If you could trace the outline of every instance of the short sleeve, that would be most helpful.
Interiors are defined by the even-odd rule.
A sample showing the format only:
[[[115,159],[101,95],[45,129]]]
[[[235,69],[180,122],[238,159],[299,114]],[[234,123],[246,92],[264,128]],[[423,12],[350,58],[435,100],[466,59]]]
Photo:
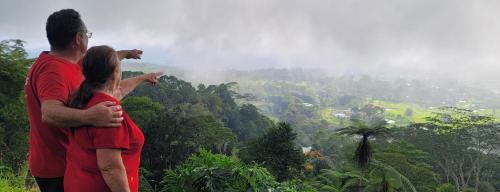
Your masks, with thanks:
[[[92,128],[91,127],[93,148],[96,149],[122,149],[126,150],[129,149],[130,141],[130,131],[128,127],[124,124],[122,122],[122,126],[117,128]]]
[[[64,77],[63,70],[58,68],[55,65],[50,67],[46,67],[38,76],[36,80],[36,85],[37,93],[41,103],[48,100],[58,100],[66,104],[69,99],[69,87],[66,82]]]

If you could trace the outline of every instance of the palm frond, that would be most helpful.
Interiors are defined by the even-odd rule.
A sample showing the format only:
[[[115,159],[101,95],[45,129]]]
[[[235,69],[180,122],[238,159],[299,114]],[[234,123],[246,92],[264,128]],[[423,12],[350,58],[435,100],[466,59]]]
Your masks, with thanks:
[[[407,191],[406,187],[408,187],[410,192],[417,192],[417,191],[413,184],[409,179],[394,168],[392,166],[384,164],[377,160],[373,159],[371,162],[371,164],[377,167],[379,167],[385,170],[386,171],[390,172],[398,177],[398,179],[400,179],[403,184],[403,187],[404,191]]]

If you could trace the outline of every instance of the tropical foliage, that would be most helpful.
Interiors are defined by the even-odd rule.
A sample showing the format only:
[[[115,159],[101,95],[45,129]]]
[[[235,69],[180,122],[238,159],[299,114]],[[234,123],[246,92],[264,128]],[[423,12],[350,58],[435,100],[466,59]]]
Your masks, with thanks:
[[[163,181],[164,187],[162,191],[189,192],[198,192],[233,191],[268,191],[276,187],[278,184],[273,176],[264,168],[255,164],[246,165],[236,158],[217,154],[212,154],[206,150],[200,150],[199,154],[192,156],[183,163],[172,170],[167,170]]]
[[[492,95],[480,90],[473,90],[451,83],[398,79],[393,81],[376,79],[369,76],[329,77],[317,71],[268,69],[256,71],[232,71],[223,82],[213,85],[201,84],[194,86],[177,71],[172,72],[177,76],[163,76],[156,86],[142,85],[122,101],[123,108],[141,128],[145,134],[146,140],[141,159],[140,182],[140,191],[306,191],[407,191],[429,192],[476,191],[487,192],[500,190],[500,134],[499,115],[495,110],[500,104]],[[20,39],[0,42],[0,191],[29,191],[37,188],[27,170],[29,127],[22,91],[27,69],[34,59],[29,59]],[[135,76],[142,73],[125,71],[123,77]],[[435,88],[434,83],[451,88],[446,90]],[[454,107],[434,107],[444,102]],[[468,101],[454,103],[463,97]]]

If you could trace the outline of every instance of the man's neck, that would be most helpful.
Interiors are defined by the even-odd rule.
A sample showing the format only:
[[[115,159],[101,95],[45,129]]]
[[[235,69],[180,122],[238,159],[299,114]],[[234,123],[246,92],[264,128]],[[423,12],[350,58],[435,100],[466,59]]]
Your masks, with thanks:
[[[52,50],[48,53],[50,54],[68,61],[72,63],[78,63],[82,57],[82,54],[79,53],[73,50]]]

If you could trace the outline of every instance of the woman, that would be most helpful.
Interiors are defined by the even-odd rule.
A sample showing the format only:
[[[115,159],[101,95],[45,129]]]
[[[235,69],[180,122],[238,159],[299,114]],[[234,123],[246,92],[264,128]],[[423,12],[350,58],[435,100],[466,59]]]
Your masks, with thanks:
[[[141,150],[144,142],[144,136],[142,132],[135,124],[124,111],[122,126],[118,128],[107,128],[87,127],[73,128],[69,137],[70,141],[66,157],[67,163],[64,179],[64,188],[66,192],[79,191],[91,192],[112,191],[138,191],[138,183],[139,179],[138,174]],[[119,87],[121,78],[120,62],[115,51],[111,48],[107,46],[97,46],[89,49],[83,60],[82,69],[85,79],[80,86],[79,90],[74,96],[68,106],[83,109],[89,108],[103,101],[111,101],[119,104],[120,102],[115,98],[121,98]],[[153,74],[144,80],[155,83],[158,74]]]

